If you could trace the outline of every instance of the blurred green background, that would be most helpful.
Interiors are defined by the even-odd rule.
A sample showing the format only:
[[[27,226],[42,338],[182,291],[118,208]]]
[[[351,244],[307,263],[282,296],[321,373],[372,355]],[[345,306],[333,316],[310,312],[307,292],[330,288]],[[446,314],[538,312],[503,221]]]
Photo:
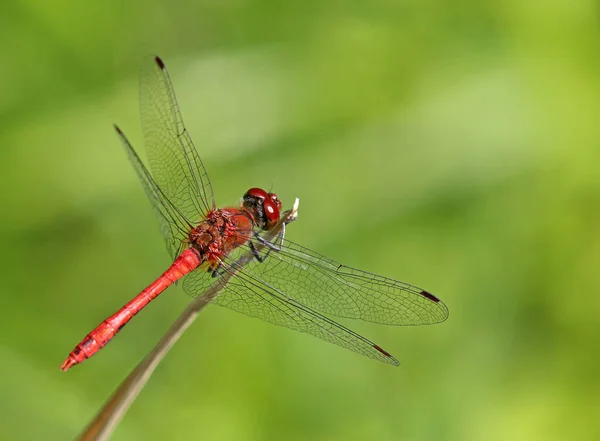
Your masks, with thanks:
[[[422,286],[442,298],[450,308],[450,320],[432,327],[398,328],[342,321],[383,346],[401,361],[400,369],[379,363],[311,337],[276,327],[216,306],[208,308],[170,353],[117,429],[113,440],[600,440],[599,325],[600,207],[599,133],[600,97],[600,13],[597,2],[441,1],[254,2],[250,1],[112,2],[7,1],[0,6],[0,125],[1,241],[0,439],[7,440],[73,439],[122,379],[151,348],[190,300],[177,286],[147,307],[103,352],[65,374],[58,367],[83,336],[157,277],[170,263],[150,207],[110,124],[118,123],[142,153],[137,100],[138,70],[143,56],[158,52],[168,64],[186,123],[209,170],[219,204],[234,204],[249,186],[273,188],[288,207],[296,196],[301,199],[299,221],[289,227],[288,237],[347,264]]]

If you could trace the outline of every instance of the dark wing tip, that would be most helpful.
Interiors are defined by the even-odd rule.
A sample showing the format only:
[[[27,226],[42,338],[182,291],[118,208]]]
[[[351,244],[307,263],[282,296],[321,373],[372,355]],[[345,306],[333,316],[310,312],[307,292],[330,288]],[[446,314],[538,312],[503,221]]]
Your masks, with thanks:
[[[437,297],[430,293],[424,290],[423,289],[420,293],[422,296],[436,303],[438,303],[441,301]]]
[[[390,359],[389,362],[395,366],[398,366],[399,364],[398,360],[397,360],[389,353],[379,346],[374,344],[373,343],[372,347],[385,356]]]
[[[375,349],[387,357],[391,358],[391,354],[386,351],[377,345],[373,345],[374,350]]]
[[[115,124],[113,124],[113,126],[114,128],[117,133],[117,134],[121,135],[123,134],[119,127]]]
[[[161,58],[157,56],[154,57],[156,63],[161,70],[163,70],[165,69],[165,65]]]

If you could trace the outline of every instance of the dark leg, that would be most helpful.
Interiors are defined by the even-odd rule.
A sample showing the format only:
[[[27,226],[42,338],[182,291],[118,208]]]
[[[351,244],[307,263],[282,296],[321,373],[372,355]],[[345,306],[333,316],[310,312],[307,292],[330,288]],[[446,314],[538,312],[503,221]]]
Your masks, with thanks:
[[[254,232],[254,235],[255,239],[268,248],[273,250],[276,251],[281,251],[281,246],[282,246],[285,234],[285,224],[282,225],[282,230],[278,235],[275,241],[275,243],[273,242],[269,242],[267,241],[256,232]],[[277,244],[276,246],[276,242],[280,242]]]
[[[249,246],[252,253],[258,262],[262,263],[268,256],[271,250],[270,248],[269,248],[264,256],[261,256],[257,249],[255,247],[253,242],[249,240]]]
[[[256,259],[261,263],[267,258],[271,251],[281,251],[281,246],[285,232],[283,229],[282,231],[277,237],[275,242],[279,242],[278,245],[264,240],[261,236],[254,232],[254,237],[263,245],[267,248],[267,252],[261,256],[257,249],[252,241],[249,241],[249,246],[251,251]]]

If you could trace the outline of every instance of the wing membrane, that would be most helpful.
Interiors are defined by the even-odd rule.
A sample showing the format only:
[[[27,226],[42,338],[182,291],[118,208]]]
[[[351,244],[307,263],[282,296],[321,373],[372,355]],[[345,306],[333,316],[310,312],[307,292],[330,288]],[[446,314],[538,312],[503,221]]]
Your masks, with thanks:
[[[191,228],[184,216],[171,203],[158,186],[122,131],[115,124],[115,129],[130,160],[142,184],[148,199],[152,205],[154,213],[158,221],[160,230],[165,240],[170,255],[174,258],[182,252],[189,232]]]
[[[323,313],[345,318],[357,319],[389,325],[422,325],[443,322],[448,316],[448,310],[445,304],[429,292],[409,284],[346,266],[286,239],[278,252],[272,251],[264,262],[251,264],[245,269],[278,289],[293,296],[298,302]]]
[[[207,212],[215,208],[213,192],[209,177],[184,124],[169,74],[160,57],[153,57],[143,63],[140,82],[140,107],[142,126],[148,158],[154,179],[165,195],[190,224],[196,225]]]
[[[252,317],[258,318],[271,323],[315,336],[327,341],[371,358],[394,365],[399,365],[398,361],[388,353],[369,340],[298,302],[254,275],[235,263],[233,259],[227,257],[223,262],[223,270],[236,274],[225,286],[222,292],[214,299],[213,303],[224,306]],[[183,286],[184,290],[194,296],[201,295],[207,287],[206,274],[195,270],[185,278]]]

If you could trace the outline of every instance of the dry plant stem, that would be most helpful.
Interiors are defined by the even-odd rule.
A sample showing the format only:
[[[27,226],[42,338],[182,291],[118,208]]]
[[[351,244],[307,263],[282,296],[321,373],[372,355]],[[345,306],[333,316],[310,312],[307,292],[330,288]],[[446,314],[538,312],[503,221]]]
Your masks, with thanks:
[[[140,363],[119,386],[100,411],[76,440],[83,441],[103,441],[108,439],[128,409],[149,379],[155,369],[170,349],[192,323],[202,309],[216,297],[233,275],[229,273],[225,273],[206,291],[204,295],[191,302],[171,326],[155,347]],[[299,200],[297,198],[292,209],[284,213],[277,225],[264,236],[268,241],[276,236],[286,224],[291,222],[297,218]],[[248,252],[237,261],[241,267],[254,259],[253,253]],[[257,242],[256,248],[259,252],[265,245]]]

